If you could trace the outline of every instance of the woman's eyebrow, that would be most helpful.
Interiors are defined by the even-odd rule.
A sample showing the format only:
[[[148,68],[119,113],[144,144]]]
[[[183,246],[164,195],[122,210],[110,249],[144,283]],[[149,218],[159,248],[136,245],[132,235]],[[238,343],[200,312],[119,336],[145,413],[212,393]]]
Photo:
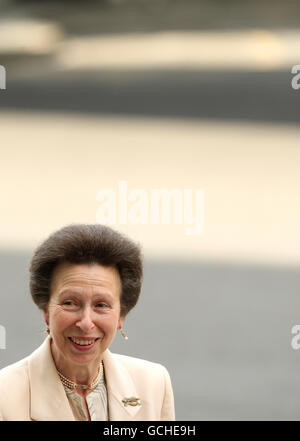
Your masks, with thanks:
[[[81,290],[71,289],[65,289],[59,292],[59,296],[66,295],[82,294],[82,291]]]
[[[112,301],[114,297],[108,292],[96,292],[93,297],[104,298],[104,299]]]

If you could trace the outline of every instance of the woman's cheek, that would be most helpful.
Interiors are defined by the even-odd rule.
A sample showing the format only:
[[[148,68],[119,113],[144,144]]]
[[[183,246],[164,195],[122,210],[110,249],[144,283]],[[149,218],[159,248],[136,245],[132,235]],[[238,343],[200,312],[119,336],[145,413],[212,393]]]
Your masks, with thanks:
[[[54,318],[54,319],[56,323],[57,327],[61,328],[65,328],[69,326],[73,321],[74,323],[74,317],[71,316],[73,315],[64,311],[58,311]]]

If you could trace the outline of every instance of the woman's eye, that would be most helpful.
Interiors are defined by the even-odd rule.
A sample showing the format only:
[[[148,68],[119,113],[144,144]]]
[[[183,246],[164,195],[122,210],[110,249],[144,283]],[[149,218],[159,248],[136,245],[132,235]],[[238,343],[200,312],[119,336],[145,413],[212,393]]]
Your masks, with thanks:
[[[102,303],[98,303],[97,306],[98,307],[102,308],[108,306],[106,304],[101,302]]]
[[[62,304],[64,307],[73,308],[78,308],[79,306],[78,304],[70,300],[65,300],[67,301],[63,301]],[[96,306],[98,309],[102,309],[108,307],[108,305],[107,304],[103,302],[100,302],[96,304]]]
[[[68,306],[73,306],[73,302],[71,301],[65,301],[64,300],[63,305]]]

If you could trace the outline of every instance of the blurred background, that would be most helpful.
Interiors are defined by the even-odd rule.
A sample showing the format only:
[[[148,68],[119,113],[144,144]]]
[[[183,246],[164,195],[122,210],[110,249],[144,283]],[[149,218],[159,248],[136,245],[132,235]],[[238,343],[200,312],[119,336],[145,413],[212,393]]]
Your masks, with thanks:
[[[127,181],[129,189],[203,189],[205,194],[204,213],[204,230],[200,235],[187,236],[183,225],[119,224],[111,225],[143,244],[145,260],[145,280],[139,305],[128,316],[124,328],[130,339],[126,342],[118,335],[112,346],[113,351],[161,363],[169,370],[174,388],[177,420],[300,419],[299,352],[291,347],[291,328],[300,322],[299,172],[300,158],[300,92],[291,87],[291,67],[300,63],[299,1],[186,0],[20,1],[0,0],[0,64],[6,67],[6,90],[0,90],[0,214],[0,265],[1,271],[0,324],[6,328],[6,349],[0,349],[0,368],[25,357],[39,345],[45,337],[42,315],[31,301],[28,285],[28,267],[34,248],[53,231],[69,223],[97,223],[98,191],[109,188],[117,193],[119,181]]]

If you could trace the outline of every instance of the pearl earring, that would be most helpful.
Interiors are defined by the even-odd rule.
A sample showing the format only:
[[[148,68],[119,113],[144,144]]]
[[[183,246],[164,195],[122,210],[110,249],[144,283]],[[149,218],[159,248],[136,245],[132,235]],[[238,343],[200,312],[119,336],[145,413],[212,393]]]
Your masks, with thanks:
[[[45,332],[51,337],[50,329],[48,325],[47,324]]]
[[[122,336],[125,340],[128,340],[128,336],[126,334],[122,329],[121,327],[120,332]]]

